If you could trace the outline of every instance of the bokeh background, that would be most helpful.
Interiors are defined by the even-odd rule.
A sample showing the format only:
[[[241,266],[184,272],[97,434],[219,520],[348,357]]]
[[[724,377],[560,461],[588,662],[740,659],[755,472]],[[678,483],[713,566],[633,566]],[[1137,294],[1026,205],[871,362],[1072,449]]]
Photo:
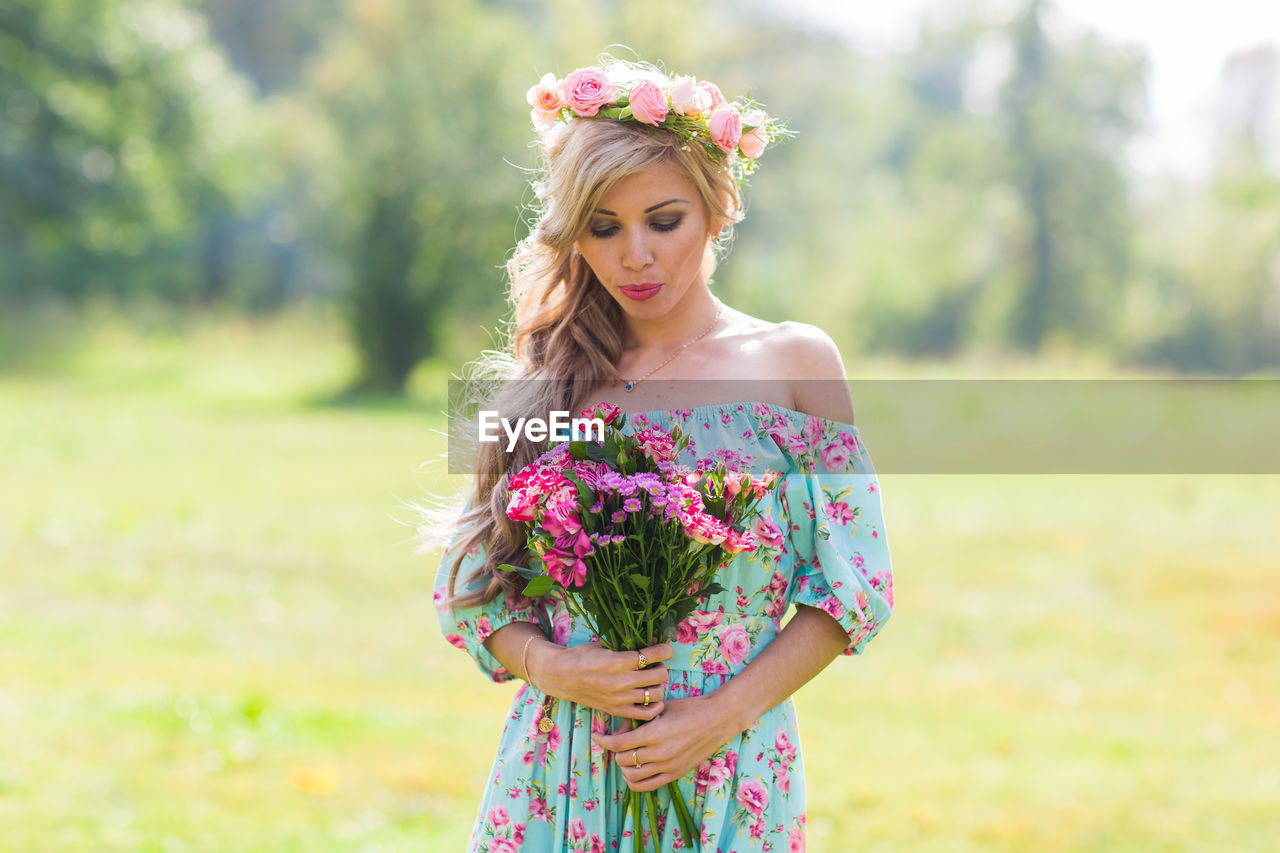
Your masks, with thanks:
[[[488,684],[439,634],[430,598],[435,556],[414,554],[412,500],[464,488],[443,471],[446,379],[498,338],[504,308],[501,264],[523,232],[532,157],[525,90],[547,70],[563,75],[608,50],[716,81],[728,95],[749,91],[799,133],[765,155],[716,289],[731,304],[769,319],[817,322],[838,341],[853,378],[1274,376],[1280,362],[1280,28],[1276,13],[1225,0],[1194,13],[1151,5],[1027,0],[879,4],[551,0],[5,0],[0,30],[0,848],[18,850],[462,850],[513,688]],[[810,850],[1273,850],[1280,846],[1280,566],[1275,475],[1050,476],[886,474],[881,485],[898,574],[898,614],[861,659],[839,661],[798,695],[810,787]],[[861,423],[874,455],[877,424]]]

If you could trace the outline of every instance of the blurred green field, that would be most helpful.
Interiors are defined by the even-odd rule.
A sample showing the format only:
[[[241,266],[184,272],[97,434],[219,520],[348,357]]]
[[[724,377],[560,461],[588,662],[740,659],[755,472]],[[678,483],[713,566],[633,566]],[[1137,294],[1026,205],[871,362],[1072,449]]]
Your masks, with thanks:
[[[407,404],[339,403],[326,399],[352,368],[332,317],[297,315],[271,323],[209,322],[142,333],[110,326],[97,330],[57,368],[0,378],[0,850],[461,851],[513,687],[490,685],[438,632],[430,598],[435,559],[414,555],[405,500],[462,485],[442,474],[444,369],[424,369]],[[882,485],[897,576],[898,613],[862,659],[841,659],[797,696],[809,778],[810,851],[1262,851],[1280,848],[1280,566],[1274,520],[1280,515],[1280,476],[885,476]],[[874,455],[876,424],[862,423]]]

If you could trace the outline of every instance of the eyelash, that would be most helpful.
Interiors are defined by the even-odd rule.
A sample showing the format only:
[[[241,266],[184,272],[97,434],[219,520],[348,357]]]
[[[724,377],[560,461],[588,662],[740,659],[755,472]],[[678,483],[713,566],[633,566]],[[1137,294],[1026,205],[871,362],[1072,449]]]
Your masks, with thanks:
[[[651,227],[660,232],[671,232],[681,224],[682,218],[669,222],[657,222],[651,223]],[[590,232],[592,236],[598,239],[608,238],[618,230],[616,226],[611,226],[604,229],[591,229]]]

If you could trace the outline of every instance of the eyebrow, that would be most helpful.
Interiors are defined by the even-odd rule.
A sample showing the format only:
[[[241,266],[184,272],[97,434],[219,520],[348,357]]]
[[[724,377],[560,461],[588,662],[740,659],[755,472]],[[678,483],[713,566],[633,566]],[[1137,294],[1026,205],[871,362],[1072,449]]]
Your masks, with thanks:
[[[642,212],[646,214],[665,206],[674,203],[687,203],[685,199],[674,198],[654,205],[647,208]],[[597,207],[597,213],[610,216],[618,216],[615,212]]]

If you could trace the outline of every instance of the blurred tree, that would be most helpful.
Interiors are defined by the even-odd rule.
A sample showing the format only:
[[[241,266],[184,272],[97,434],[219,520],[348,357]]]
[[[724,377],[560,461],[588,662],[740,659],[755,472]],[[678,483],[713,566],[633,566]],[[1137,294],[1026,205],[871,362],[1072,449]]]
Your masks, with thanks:
[[[252,79],[263,94],[295,88],[303,82],[306,61],[320,46],[327,29],[340,20],[341,0],[198,0],[198,7],[209,20],[212,33],[223,45],[235,66]]]
[[[1145,105],[1144,61],[1140,54],[1106,43],[1090,32],[1076,38],[1049,39],[1044,29],[1045,0],[1031,0],[1010,28],[1015,58],[1004,92],[1011,173],[1025,212],[1024,283],[1016,302],[1012,327],[1013,339],[1030,350],[1037,350],[1049,332],[1056,329],[1078,338],[1109,342],[1108,308],[1119,295],[1128,271],[1131,231],[1127,180],[1118,156],[1141,122]]]
[[[526,90],[534,81],[519,18],[501,9],[453,0],[374,0],[348,4],[346,25],[335,33],[311,72],[322,106],[333,120],[342,144],[334,205],[351,263],[350,323],[361,358],[360,388],[398,394],[420,358],[440,352],[446,332],[455,332],[466,310],[483,303],[490,319],[502,303],[502,261],[513,244],[524,180],[519,171],[503,163],[520,160],[528,142]]]
[[[1179,187],[1159,199],[1159,208],[1148,211],[1149,266],[1154,272],[1148,291],[1164,284],[1148,301],[1166,306],[1149,325],[1146,345],[1137,347],[1140,360],[1163,362],[1181,369],[1237,374],[1280,363],[1280,150],[1275,113],[1280,87],[1280,58],[1274,48],[1266,47],[1237,53],[1225,64],[1216,97],[1219,155],[1215,171],[1205,186]]]
[[[229,280],[226,218],[241,206],[264,178],[251,149],[257,112],[246,87],[205,37],[203,20],[172,0],[14,0],[0,7],[0,300],[20,305],[50,294],[75,300],[90,294],[125,296],[148,293],[179,301],[222,293]]]

